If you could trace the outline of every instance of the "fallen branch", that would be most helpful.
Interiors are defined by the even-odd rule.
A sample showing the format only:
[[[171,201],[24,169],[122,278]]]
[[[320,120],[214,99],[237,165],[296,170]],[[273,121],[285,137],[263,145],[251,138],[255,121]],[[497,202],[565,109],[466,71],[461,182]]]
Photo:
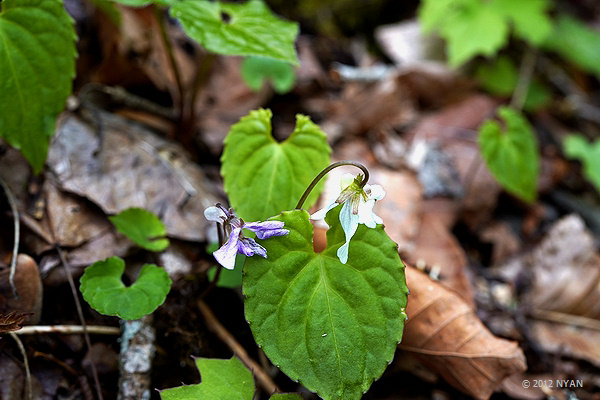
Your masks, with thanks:
[[[249,357],[246,351],[237,341],[217,319],[208,306],[200,299],[197,304],[206,322],[209,329],[227,345],[234,354],[237,357],[252,371],[258,382],[267,393],[271,394],[276,392],[280,392],[280,390],[270,377],[253,359]]]
[[[121,329],[117,327],[105,326],[86,326],[86,328],[80,325],[51,325],[49,326],[26,326],[15,332],[18,335],[29,335],[53,333],[62,334],[83,334],[86,329],[88,334],[113,335],[121,335]]]

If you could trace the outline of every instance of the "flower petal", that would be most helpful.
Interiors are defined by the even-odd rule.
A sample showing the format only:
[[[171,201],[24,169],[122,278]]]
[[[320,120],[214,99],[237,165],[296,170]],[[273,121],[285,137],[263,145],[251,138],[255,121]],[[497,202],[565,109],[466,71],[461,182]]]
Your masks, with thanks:
[[[375,184],[373,185],[365,185],[365,188],[369,187],[370,191],[369,200],[373,199],[374,200],[380,200],[384,198],[386,194],[382,186]]]
[[[340,222],[343,230],[345,234],[346,243],[338,249],[338,257],[344,265],[347,261],[348,253],[348,249],[349,243],[352,237],[355,233],[357,229],[359,221],[359,217],[357,214],[353,214],[352,210],[352,206],[349,202],[345,202],[343,205],[339,215]]]
[[[244,237],[239,241],[238,246],[238,251],[242,254],[249,256],[253,256],[255,253],[265,258],[267,257],[266,249],[262,246],[254,241],[254,239]]]
[[[339,259],[342,264],[346,264],[348,259],[348,256],[349,242],[345,242],[337,251],[337,255]]]
[[[374,214],[372,210],[375,204],[375,199],[371,199],[366,202],[361,202],[359,205],[359,209],[358,214],[359,218],[359,222],[365,225],[370,228],[375,228],[377,224],[382,224],[383,222],[381,218],[375,214]]]
[[[259,239],[266,239],[275,236],[282,236],[288,234],[290,230],[282,229],[285,224],[281,221],[266,221],[264,222],[259,222],[245,223],[243,227],[244,228],[256,233]]]
[[[227,219],[227,216],[225,212],[220,208],[216,206],[210,206],[204,210],[204,215],[207,220],[215,222],[222,223]]]
[[[315,220],[320,220],[324,219],[327,213],[332,209],[338,205],[338,203],[334,201],[323,208],[317,211],[310,216],[310,219]]]
[[[226,269],[233,270],[235,265],[235,259],[238,252],[238,248],[240,240],[239,235],[240,237],[241,228],[234,228],[229,238],[225,244],[220,248],[213,253],[214,258]]]

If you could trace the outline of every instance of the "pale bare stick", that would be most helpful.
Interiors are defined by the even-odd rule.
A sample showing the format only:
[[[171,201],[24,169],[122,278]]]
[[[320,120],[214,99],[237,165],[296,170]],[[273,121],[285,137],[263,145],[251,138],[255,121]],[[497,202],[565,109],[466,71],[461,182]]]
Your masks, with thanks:
[[[25,326],[14,333],[18,335],[29,335],[53,333],[62,334],[83,334],[85,330],[83,326],[79,325],[50,325],[48,326]],[[86,328],[88,334],[111,335],[120,335],[121,331],[119,327],[91,325],[87,325]]]

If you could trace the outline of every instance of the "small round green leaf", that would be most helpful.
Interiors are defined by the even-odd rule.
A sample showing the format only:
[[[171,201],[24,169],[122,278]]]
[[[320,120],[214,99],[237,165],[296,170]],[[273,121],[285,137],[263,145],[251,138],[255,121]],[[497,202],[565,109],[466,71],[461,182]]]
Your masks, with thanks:
[[[225,141],[221,172],[224,179],[224,186],[232,206],[240,217],[247,221],[264,220],[282,211],[294,208],[308,185],[319,172],[329,165],[331,150],[327,142],[325,133],[306,116],[296,115],[296,128],[291,136],[280,144],[271,135],[271,119],[272,115],[270,110],[261,109],[253,111],[232,127]],[[313,205],[323,188],[322,180],[311,193],[304,205],[307,208]]]
[[[537,148],[537,142],[533,130],[526,119],[519,112],[507,107],[500,107],[497,112],[504,124],[504,129],[496,120],[489,120],[480,126],[478,142],[484,160],[489,170],[499,183],[508,191],[527,202],[535,202],[539,164],[539,158]]]
[[[242,65],[242,77],[251,89],[257,91],[261,89],[266,80],[272,81],[274,89],[278,93],[283,94],[289,92],[294,86],[296,79],[295,72],[293,66],[289,63],[269,58],[252,56],[245,59]]]
[[[284,221],[288,235],[257,241],[267,249],[268,258],[249,257],[244,267],[243,291],[245,296],[245,312],[256,341],[271,360],[285,373],[325,399],[358,399],[382,373],[393,358],[396,347],[401,338],[406,316],[405,311],[408,290],[405,282],[404,267],[397,253],[397,246],[385,233],[381,224],[372,230],[361,224],[350,242],[348,264],[341,264],[335,252],[346,241],[339,219],[340,205],[328,213],[326,220],[330,227],[327,233],[327,246],[322,253],[315,253],[312,245],[313,229],[305,210],[286,211],[271,219]]]
[[[173,5],[170,11],[172,17],[179,19],[185,32],[209,51],[215,53],[227,55],[254,55],[273,58],[292,63],[298,65],[294,42],[298,33],[298,25],[281,19],[272,14],[262,0],[250,0],[242,4],[192,0],[181,0]]]
[[[158,217],[151,212],[140,208],[129,208],[116,215],[109,218],[118,231],[126,236],[135,243],[145,249],[158,252],[166,249],[170,244],[169,240],[165,237],[167,233],[165,226]]]
[[[5,0],[1,2],[0,23],[0,110],[0,137],[4,137],[9,144],[19,149],[32,166],[35,173],[39,173],[43,167],[47,154],[49,139],[54,134],[56,117],[63,109],[65,102],[71,91],[71,81],[75,74],[75,41],[76,37],[73,20],[64,9],[62,0]]]
[[[139,319],[143,316],[151,313],[163,303],[169,291],[172,282],[167,273],[164,269],[152,264],[147,264],[143,266],[135,283],[128,287],[123,284],[121,277],[125,268],[125,263],[120,257],[112,257],[105,260],[96,262],[87,268],[80,280],[80,290],[84,298],[92,308],[103,314],[117,316],[127,320]]]
[[[161,400],[197,400],[201,399],[212,400],[210,399],[218,400],[222,399],[233,400],[252,400],[254,393],[254,382],[252,374],[237,358],[234,357],[228,360],[203,358],[196,358],[196,366],[201,375],[201,384],[186,385],[164,390],[160,392]]]

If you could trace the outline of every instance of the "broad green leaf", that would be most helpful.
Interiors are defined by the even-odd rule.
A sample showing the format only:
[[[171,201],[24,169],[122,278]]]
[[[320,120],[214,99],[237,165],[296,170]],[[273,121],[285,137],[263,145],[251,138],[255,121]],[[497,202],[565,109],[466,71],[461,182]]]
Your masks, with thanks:
[[[598,192],[600,192],[600,140],[597,140],[592,143],[588,142],[582,135],[570,135],[565,139],[563,144],[565,153],[569,158],[577,159],[583,163],[583,172],[585,176],[595,187]]]
[[[151,212],[140,208],[130,208],[122,211],[118,214],[109,218],[118,231],[122,233],[139,246],[151,251],[159,252],[166,249],[169,245],[169,240],[165,237],[167,234],[166,228],[158,217]]]
[[[143,266],[136,281],[131,286],[126,287],[121,280],[125,267],[125,263],[120,257],[113,257],[97,262],[87,267],[80,281],[80,290],[84,298],[90,306],[100,313],[107,315],[117,316],[127,320],[139,319],[143,316],[151,313],[163,303],[172,283],[167,273],[164,269],[152,264],[147,264]]]
[[[331,149],[327,143],[325,133],[306,116],[297,115],[295,130],[289,138],[279,144],[271,135],[271,120],[272,114],[270,110],[261,109],[251,112],[232,127],[226,138],[221,170],[224,180],[224,186],[232,206],[240,217],[248,222],[253,221],[264,220],[284,210],[293,209],[308,185],[319,172],[329,165]],[[314,204],[323,187],[322,181],[312,192],[304,205],[306,209]]]
[[[549,50],[555,51],[563,57],[595,75],[600,76],[600,31],[587,26],[585,23],[567,15],[559,15],[556,26],[553,32],[545,42],[544,47]]]
[[[548,13],[549,3],[547,0],[490,0],[489,7],[492,11],[502,15],[512,23],[516,35],[526,40],[535,46],[542,44],[548,37],[551,33],[553,28],[551,19]]]
[[[361,224],[350,242],[348,264],[342,264],[336,254],[338,248],[345,243],[345,236],[339,221],[340,205],[328,213],[326,220],[330,228],[327,234],[327,246],[321,254],[313,251],[313,227],[305,210],[286,211],[271,219],[284,221],[288,235],[257,241],[267,249],[268,258],[249,257],[244,267],[243,292],[246,297],[245,312],[256,341],[263,349],[268,357],[285,373],[325,399],[358,399],[382,373],[393,358],[397,343],[402,339],[408,290],[405,282],[404,267],[398,255],[397,246],[385,233],[381,224],[372,230]]]
[[[436,30],[447,42],[448,61],[451,66],[458,66],[477,55],[492,56],[507,43],[511,25],[515,34],[535,45],[541,44],[550,34],[552,30],[552,24],[548,14],[548,0],[529,0],[524,2],[519,0],[424,0],[419,10],[419,18],[425,32]]]
[[[488,120],[480,127],[478,142],[484,160],[489,170],[499,183],[508,191],[525,201],[530,202],[535,201],[539,163],[536,138],[532,129],[527,120],[518,112],[508,107],[500,107],[497,112],[503,123],[504,127],[494,120]]]
[[[189,0],[180,0],[170,10],[170,14],[175,18],[179,19],[185,32],[209,51],[215,53],[227,55],[240,55],[244,56],[253,55],[273,58],[292,63],[298,65],[294,42],[298,33],[298,25],[281,19],[272,14],[262,0],[250,0],[243,4]]]
[[[5,0],[1,3],[0,23],[0,99],[0,136],[5,138],[8,143],[22,152],[32,166],[35,173],[40,173],[46,158],[49,141],[54,132],[56,116],[62,111],[67,98],[71,92],[71,81],[75,74],[75,33],[73,21],[65,10],[61,0]]]
[[[245,59],[242,66],[242,77],[251,89],[257,91],[261,89],[266,80],[272,81],[275,91],[281,94],[289,92],[294,86],[296,79],[294,68],[289,63],[269,58],[252,56]]]
[[[254,382],[252,374],[237,358],[234,357],[228,360],[203,358],[195,358],[196,365],[201,375],[201,384],[186,385],[160,391],[161,400],[221,400],[252,400],[254,393]]]
[[[455,67],[460,65],[477,55],[492,56],[508,42],[508,26],[503,16],[497,13],[488,6],[480,4],[477,0],[451,14],[446,19],[446,24],[440,27],[441,34],[447,40],[448,52],[448,63]]]
[[[429,33],[445,23],[445,19],[460,9],[466,4],[472,3],[474,0],[423,0],[420,5],[418,12],[419,20],[422,25],[424,32]]]

